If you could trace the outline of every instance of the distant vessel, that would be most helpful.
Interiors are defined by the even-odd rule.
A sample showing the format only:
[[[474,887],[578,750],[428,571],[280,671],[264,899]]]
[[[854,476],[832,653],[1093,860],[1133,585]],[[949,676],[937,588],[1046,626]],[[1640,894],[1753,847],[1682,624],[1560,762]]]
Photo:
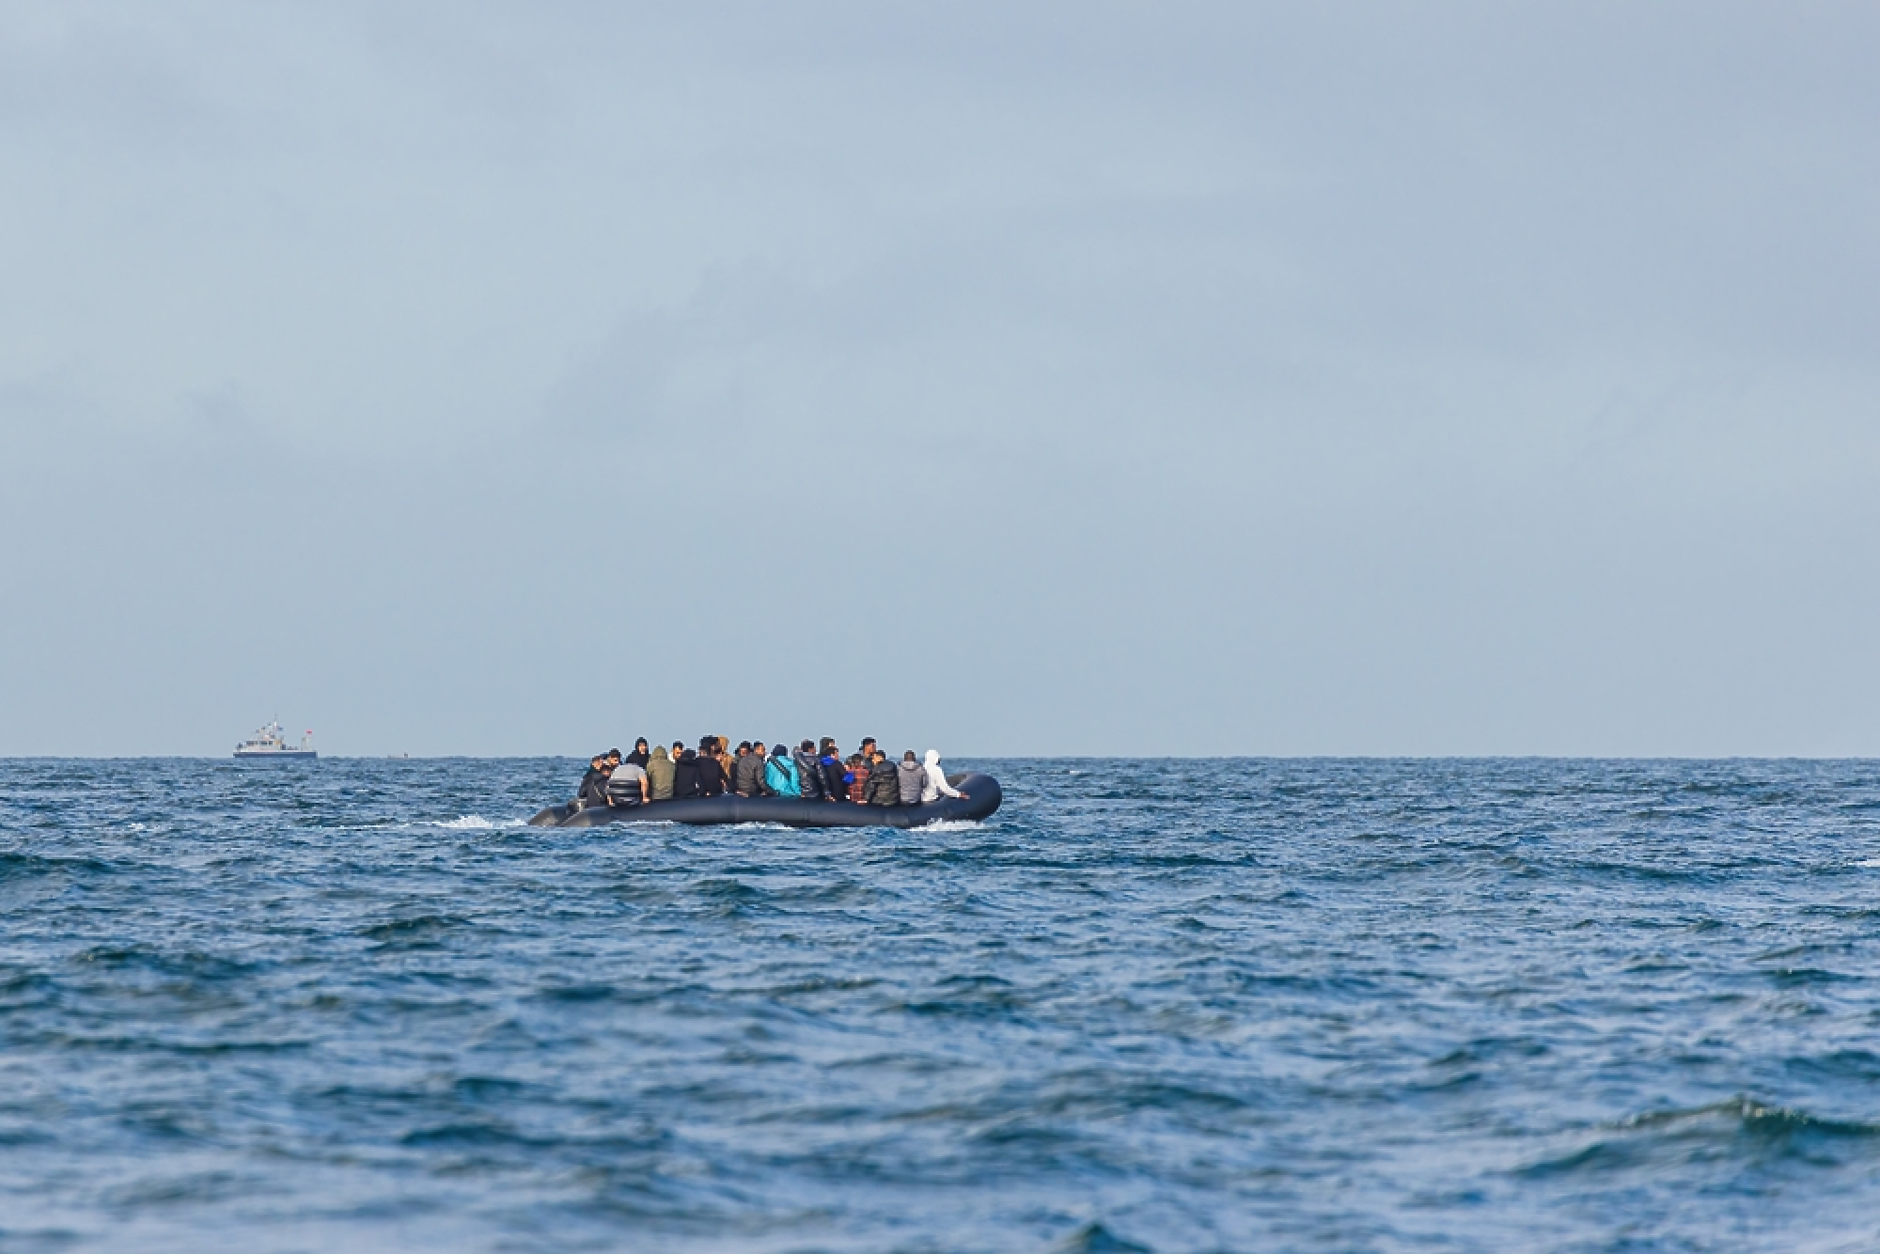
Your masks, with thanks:
[[[298,746],[289,746],[284,739],[281,725],[276,720],[257,730],[252,736],[238,745],[234,753],[235,758],[292,759],[317,759],[317,752],[310,744],[311,731],[306,732]]]

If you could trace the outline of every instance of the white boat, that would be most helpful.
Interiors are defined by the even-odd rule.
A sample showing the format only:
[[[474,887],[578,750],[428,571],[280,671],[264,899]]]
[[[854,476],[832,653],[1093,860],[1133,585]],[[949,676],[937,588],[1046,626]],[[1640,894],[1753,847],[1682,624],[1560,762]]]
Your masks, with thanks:
[[[251,737],[239,744],[233,754],[237,758],[283,759],[315,759],[318,755],[310,743],[311,731],[306,732],[298,746],[288,745],[284,738],[282,728],[278,721],[274,721],[257,730]]]

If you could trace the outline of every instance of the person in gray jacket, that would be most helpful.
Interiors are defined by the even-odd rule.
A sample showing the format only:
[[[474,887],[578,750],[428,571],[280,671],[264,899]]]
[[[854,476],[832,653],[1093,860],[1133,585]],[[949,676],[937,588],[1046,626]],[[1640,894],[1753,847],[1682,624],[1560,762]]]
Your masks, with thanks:
[[[750,797],[774,795],[764,782],[765,757],[761,745],[755,748],[747,744],[741,744],[733,769],[733,789],[739,796]]]
[[[926,782],[926,772],[917,759],[912,749],[905,751],[903,759],[896,769],[897,774],[900,803],[904,805],[920,805],[922,792]]]
[[[615,768],[607,783],[606,792],[607,804],[614,807],[636,806],[646,804],[650,797],[647,773],[642,767],[629,761]]]

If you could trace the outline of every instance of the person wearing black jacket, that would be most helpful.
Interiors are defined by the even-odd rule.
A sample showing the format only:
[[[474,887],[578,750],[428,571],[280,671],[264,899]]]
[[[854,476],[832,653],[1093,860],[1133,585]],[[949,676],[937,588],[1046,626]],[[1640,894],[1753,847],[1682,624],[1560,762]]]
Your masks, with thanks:
[[[800,795],[804,800],[824,800],[827,795],[825,780],[813,741],[805,739],[791,756],[798,770]]]
[[[820,752],[819,765],[822,774],[826,798],[833,800],[847,800],[847,773],[837,745],[833,738],[824,738]]]
[[[700,797],[700,759],[694,750],[684,749],[674,769],[673,800]]]
[[[872,764],[869,769],[866,787],[866,800],[869,805],[893,806],[900,804],[900,795],[898,771],[894,763],[890,762],[884,754],[877,748],[872,755]]]
[[[625,757],[625,761],[644,769],[650,760],[649,743],[645,737],[641,737],[636,740],[633,752]]]
[[[697,770],[699,795],[705,797],[721,796],[726,790],[727,782],[716,737],[706,737],[701,743],[697,756]]]
[[[620,760],[618,749],[592,758],[579,787],[576,802],[577,808],[584,809],[590,806],[604,806],[607,802],[606,789],[615,764]]]

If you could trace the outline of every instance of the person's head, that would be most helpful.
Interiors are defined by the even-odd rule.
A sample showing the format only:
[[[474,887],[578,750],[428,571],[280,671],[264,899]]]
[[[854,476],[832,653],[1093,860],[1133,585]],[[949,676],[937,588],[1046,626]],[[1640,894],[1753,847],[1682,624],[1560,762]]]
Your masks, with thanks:
[[[886,754],[877,746],[871,751],[869,759],[871,763],[879,763],[886,760]]]
[[[746,756],[752,752],[753,745],[748,741],[741,741],[736,748],[736,754],[741,757]]]
[[[935,749],[930,749],[926,752],[925,759],[926,765],[930,767],[935,766],[939,763],[940,757],[939,752]]]
[[[860,744],[860,751],[865,756],[872,755],[877,746],[877,742],[875,738],[871,737],[864,737]]]
[[[788,752],[787,747],[783,742],[778,742],[771,748],[771,753],[773,757],[782,758],[786,757]]]
[[[859,766],[864,764],[865,760],[861,753],[857,752],[850,755],[846,765],[853,766]]]
[[[676,757],[685,750],[684,742],[680,740],[675,740],[671,746],[671,753]]]
[[[645,753],[649,747],[649,743],[646,737],[639,737],[635,743],[635,748],[636,752]]]
[[[698,747],[700,752],[708,752],[716,750],[718,743],[717,738],[713,736],[701,737]]]
[[[655,760],[667,760],[667,753],[666,748],[662,745],[656,747],[652,750],[651,757]]]
[[[590,769],[599,769],[605,762],[605,755],[598,755],[590,759]]]
[[[800,751],[807,752],[814,752],[815,746],[813,741],[807,738],[802,740],[799,747]]]
[[[623,760],[623,755],[620,749],[616,748],[612,748],[607,752],[606,756],[610,763],[617,765]]]
[[[820,747],[823,752],[832,752],[836,751],[837,743],[833,737],[826,737],[821,738]]]
[[[917,764],[917,760],[915,752],[911,749],[904,751],[903,761],[909,764]]]

